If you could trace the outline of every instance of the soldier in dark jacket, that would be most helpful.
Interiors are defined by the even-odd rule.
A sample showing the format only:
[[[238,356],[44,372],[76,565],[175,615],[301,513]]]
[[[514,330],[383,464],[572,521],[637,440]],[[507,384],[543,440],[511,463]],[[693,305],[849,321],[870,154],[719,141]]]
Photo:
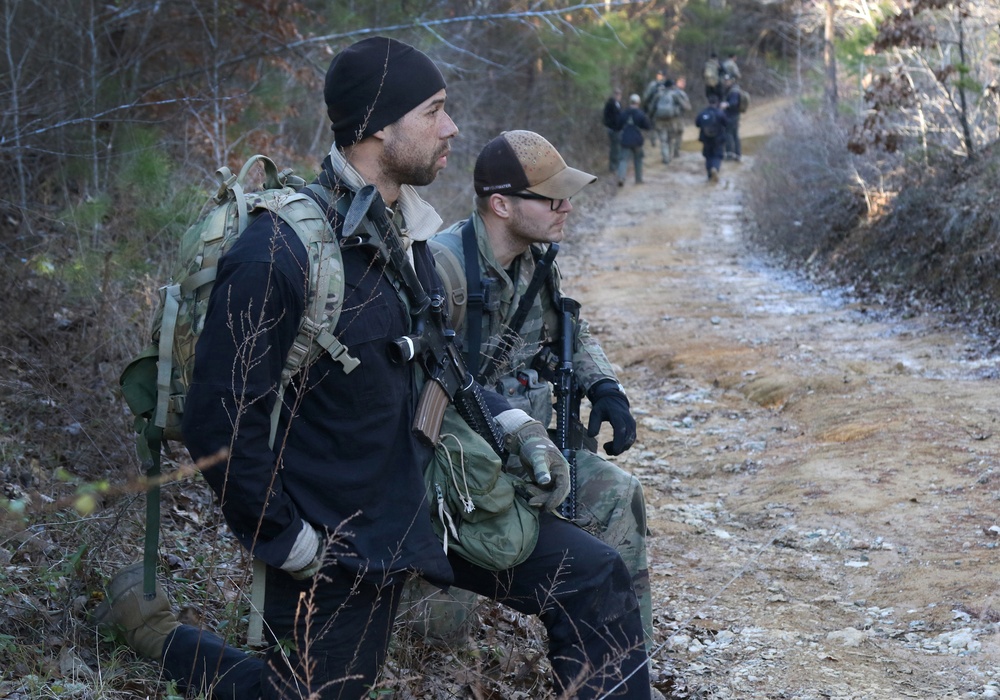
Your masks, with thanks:
[[[741,110],[741,103],[744,98],[735,76],[727,75],[723,78],[724,92],[724,97],[721,105],[727,118],[725,153],[725,160],[741,161],[741,145],[739,133]]]
[[[640,107],[641,99],[638,94],[632,94],[630,98],[628,108],[622,111],[619,117],[619,127],[621,131],[621,139],[622,153],[618,169],[618,187],[624,186],[628,168],[628,158],[626,152],[631,154],[634,166],[635,184],[642,184],[642,166],[644,155],[643,149],[644,137],[642,132],[652,129],[652,124],[647,116]]]
[[[702,153],[705,159],[707,176],[711,182],[718,182],[721,165],[725,152],[726,130],[728,121],[726,115],[719,106],[719,99],[714,95],[709,95],[708,104],[696,117],[695,126],[699,128],[699,141],[703,144]]]
[[[609,171],[613,174],[617,172],[621,149],[620,134],[620,129],[618,122],[622,107],[621,101],[623,92],[620,88],[616,88],[605,103],[603,111],[603,122],[609,139]]]
[[[141,570],[130,567],[113,578],[100,622],[124,628],[126,640],[141,655],[161,661],[166,677],[218,700],[309,698],[351,700],[367,697],[386,655],[402,589],[414,572],[442,588],[453,583],[540,617],[547,629],[556,690],[591,699],[629,673],[622,697],[648,699],[648,670],[637,603],[626,565],[612,548],[551,513],[568,492],[568,468],[558,449],[527,415],[492,397],[489,409],[507,429],[507,443],[533,473],[549,472],[552,486],[543,496],[538,541],[528,559],[511,570],[489,571],[444,551],[432,528],[423,477],[432,452],[412,433],[418,379],[414,363],[391,363],[387,349],[391,341],[413,332],[409,297],[399,291],[390,264],[369,245],[344,247],[345,300],[335,335],[361,363],[348,373],[332,356],[324,355],[293,379],[283,396],[273,449],[269,444],[270,418],[282,372],[305,310],[307,252],[290,227],[262,214],[221,260],[196,354],[194,377],[184,415],[185,442],[196,460],[228,448],[228,460],[204,471],[233,533],[267,567],[263,615],[271,645],[263,659],[247,655],[208,630],[179,623],[162,589],[149,601],[143,596]],[[430,184],[445,165],[457,128],[444,109],[446,96],[444,78],[427,56],[401,42],[374,36],[353,45],[333,58],[324,92],[336,139],[318,181],[332,197],[348,196],[367,183],[375,184],[406,240],[416,275],[432,294],[441,288],[426,241],[442,221],[413,187]],[[344,222],[333,210],[328,214],[338,234]]]

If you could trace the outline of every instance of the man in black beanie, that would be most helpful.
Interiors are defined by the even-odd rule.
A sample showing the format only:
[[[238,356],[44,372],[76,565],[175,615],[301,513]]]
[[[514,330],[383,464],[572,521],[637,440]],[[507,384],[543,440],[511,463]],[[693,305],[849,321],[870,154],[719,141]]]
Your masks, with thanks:
[[[359,42],[347,48],[333,59],[326,75],[324,94],[337,145],[342,148],[352,145],[396,121],[429,96],[445,88],[445,81],[434,63],[423,53],[411,46],[395,40],[374,37]]]
[[[271,645],[263,659],[250,656],[205,629],[179,623],[162,588],[148,601],[142,594],[142,566],[126,568],[113,579],[98,619],[103,626],[124,629],[126,640],[141,655],[161,661],[166,676],[185,688],[230,700],[303,698],[353,700],[368,697],[386,655],[403,586],[412,572],[443,588],[454,583],[541,617],[548,629],[557,689],[581,699],[601,697],[626,676],[615,696],[648,700],[649,688],[641,625],[628,571],[615,551],[568,522],[543,511],[538,541],[528,559],[509,571],[486,571],[443,549],[433,530],[422,473],[434,450],[414,435],[416,365],[390,361],[389,343],[413,332],[406,273],[411,271],[432,294],[441,287],[427,243],[442,221],[413,187],[429,184],[447,163],[451,139],[459,132],[445,110],[445,82],[426,55],[401,42],[376,36],[354,44],[333,58],[323,90],[336,139],[309,194],[320,202],[339,239],[347,203],[367,183],[376,186],[407,248],[408,262],[387,261],[372,244],[341,245],[344,289],[341,314],[332,334],[358,365],[348,365],[340,352],[323,353],[290,381],[278,405],[285,359],[300,340],[311,254],[286,221],[261,213],[219,262],[184,412],[184,441],[195,460],[229,450],[229,460],[204,470],[232,533],[267,568],[263,616]],[[545,507],[554,509],[568,489],[568,465],[549,438],[524,431],[522,426],[506,435],[507,446],[535,474],[552,474]],[[488,399],[490,413],[512,419],[508,403],[495,395]],[[269,442],[272,408],[280,406],[273,448]]]

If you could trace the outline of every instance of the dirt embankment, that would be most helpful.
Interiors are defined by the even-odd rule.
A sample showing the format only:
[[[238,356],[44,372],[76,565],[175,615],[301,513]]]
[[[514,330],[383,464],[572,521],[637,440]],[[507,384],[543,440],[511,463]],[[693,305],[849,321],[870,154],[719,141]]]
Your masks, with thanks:
[[[584,312],[621,372],[639,422],[639,443],[619,461],[644,481],[650,520],[650,553],[660,650],[655,661],[664,691],[673,672],[676,697],[735,698],[905,698],[1000,697],[1000,600],[996,600],[1000,536],[995,507],[1000,493],[997,360],[977,356],[970,341],[931,316],[903,319],[808,285],[755,259],[742,243],[741,188],[753,174],[753,156],[724,165],[721,184],[709,185],[699,153],[689,150],[669,166],[660,165],[657,149],[647,147],[645,185],[627,184],[609,206],[605,230],[572,238],[561,255],[568,291],[584,303]],[[764,134],[770,112],[762,105],[745,118],[744,135]]]

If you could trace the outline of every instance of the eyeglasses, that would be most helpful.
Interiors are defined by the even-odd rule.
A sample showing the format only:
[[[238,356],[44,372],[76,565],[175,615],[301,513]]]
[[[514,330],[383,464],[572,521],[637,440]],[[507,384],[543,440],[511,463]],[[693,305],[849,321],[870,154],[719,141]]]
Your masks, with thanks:
[[[542,200],[550,202],[550,210],[554,212],[560,210],[565,202],[569,202],[572,198],[555,199],[534,193],[528,192],[520,192],[516,193],[510,193],[509,196],[530,200]]]

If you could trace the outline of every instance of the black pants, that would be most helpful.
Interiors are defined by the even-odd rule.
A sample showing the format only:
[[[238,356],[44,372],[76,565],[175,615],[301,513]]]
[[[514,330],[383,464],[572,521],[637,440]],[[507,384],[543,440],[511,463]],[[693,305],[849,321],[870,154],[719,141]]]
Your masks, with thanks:
[[[741,157],[742,153],[739,132],[740,115],[738,113],[734,115],[727,115],[728,121],[726,132],[726,143],[725,152],[726,156],[736,156]]]
[[[282,641],[269,647],[263,659],[228,645],[212,632],[185,625],[176,629],[165,645],[162,663],[167,677],[176,680],[180,687],[208,693],[217,700],[270,700],[308,697],[312,690],[323,699],[358,700],[368,691],[385,659],[405,574],[397,575],[393,581],[374,584],[359,580],[337,565],[323,569],[324,580],[313,588],[314,581],[297,581],[279,570],[268,568],[264,617],[266,633],[270,639]]]
[[[377,585],[356,581],[337,566],[323,571],[333,579],[310,594],[311,582],[296,582],[280,571],[269,571],[265,623],[276,638],[297,640],[286,660],[280,650],[290,645],[273,646],[263,661],[227,645],[214,634],[188,626],[179,627],[166,642],[163,659],[164,671],[184,688],[209,689],[216,700],[299,698],[315,691],[322,699],[359,700],[371,686],[385,658],[403,581]],[[518,566],[502,572],[487,571],[452,555],[457,586],[497,600],[525,614],[538,615],[549,633],[549,655],[558,692],[569,690],[573,697],[583,700],[606,696],[648,700],[650,691],[647,659],[640,616],[629,573],[616,551],[570,523],[543,514],[539,540],[530,558]],[[299,594],[312,601],[312,610],[304,610]]]

